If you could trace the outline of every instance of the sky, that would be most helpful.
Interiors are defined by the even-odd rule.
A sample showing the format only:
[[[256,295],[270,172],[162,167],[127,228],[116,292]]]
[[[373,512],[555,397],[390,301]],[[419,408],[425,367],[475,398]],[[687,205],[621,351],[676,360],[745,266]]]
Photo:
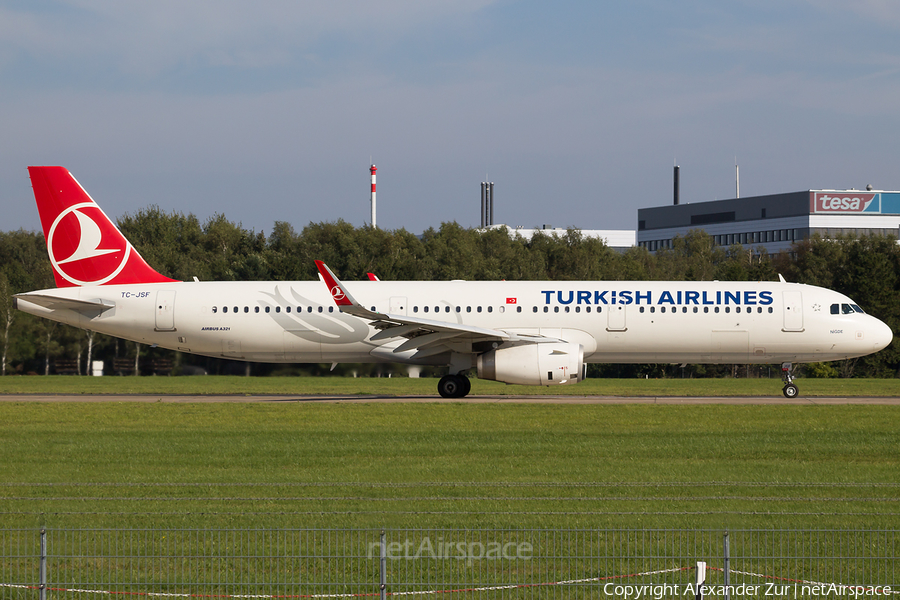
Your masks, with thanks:
[[[673,164],[680,166],[682,204],[735,197],[735,162],[740,166],[740,196],[818,189],[900,189],[900,3],[890,0],[633,0],[628,2],[508,0],[343,0],[154,0],[3,0],[0,4],[0,230],[41,230],[26,170],[29,165],[65,165],[113,219],[155,205],[167,212],[193,213],[204,223],[218,213],[252,231],[269,233],[275,221],[286,221],[299,231],[309,223],[344,221],[360,227],[370,223],[369,164],[378,165],[377,226],[417,233],[453,220],[466,228],[480,226],[480,183],[494,181],[494,222],[513,226],[636,229],[637,209],[672,203]]]

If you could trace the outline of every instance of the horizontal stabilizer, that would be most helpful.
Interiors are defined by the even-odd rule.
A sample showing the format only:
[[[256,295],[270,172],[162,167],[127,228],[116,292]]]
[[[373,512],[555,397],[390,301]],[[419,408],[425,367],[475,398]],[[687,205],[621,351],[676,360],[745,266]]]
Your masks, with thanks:
[[[101,299],[89,300],[85,300],[65,298],[45,294],[27,293],[13,295],[15,300],[20,300],[44,307],[51,310],[57,310],[66,309],[78,312],[102,312],[115,307],[115,303],[111,301]]]

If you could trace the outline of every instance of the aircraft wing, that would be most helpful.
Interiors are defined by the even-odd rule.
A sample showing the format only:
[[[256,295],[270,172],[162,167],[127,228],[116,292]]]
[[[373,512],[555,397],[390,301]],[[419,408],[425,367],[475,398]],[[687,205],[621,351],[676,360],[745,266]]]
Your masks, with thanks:
[[[16,300],[21,300],[44,307],[51,310],[66,309],[78,312],[101,312],[115,307],[114,303],[108,300],[97,299],[95,300],[85,300],[65,298],[48,294],[26,293],[13,295]]]
[[[315,262],[323,279],[340,311],[369,321],[379,331],[370,338],[374,341],[402,337],[408,340],[394,348],[394,354],[416,349],[415,357],[419,358],[448,351],[471,351],[471,344],[481,342],[509,342],[528,343],[559,342],[559,339],[542,336],[533,336],[511,333],[500,330],[407,316],[382,313],[367,309],[350,295],[343,284],[324,262],[316,260]]]

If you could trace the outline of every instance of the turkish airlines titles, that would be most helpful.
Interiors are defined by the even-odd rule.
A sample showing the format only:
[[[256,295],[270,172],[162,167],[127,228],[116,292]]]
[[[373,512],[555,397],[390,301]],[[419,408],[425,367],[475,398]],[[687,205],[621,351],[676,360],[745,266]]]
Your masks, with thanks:
[[[767,306],[773,303],[772,291],[696,291],[692,290],[662,291],[654,298],[654,291],[608,290],[565,290],[542,290],[546,304],[558,303],[564,305],[576,304],[595,305],[642,305],[760,305]]]

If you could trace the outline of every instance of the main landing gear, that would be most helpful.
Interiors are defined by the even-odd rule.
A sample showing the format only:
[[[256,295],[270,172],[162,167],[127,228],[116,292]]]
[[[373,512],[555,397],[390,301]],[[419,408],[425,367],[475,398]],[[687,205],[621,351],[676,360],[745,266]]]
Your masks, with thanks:
[[[785,383],[783,390],[783,395],[787,398],[791,399],[797,397],[799,393],[798,387],[793,382],[793,378],[791,373],[792,369],[792,364],[788,362],[782,363],[782,379]]]
[[[448,374],[440,379],[438,385],[438,391],[443,398],[461,398],[466,396],[469,392],[471,388],[471,382],[467,376],[460,374]]]

